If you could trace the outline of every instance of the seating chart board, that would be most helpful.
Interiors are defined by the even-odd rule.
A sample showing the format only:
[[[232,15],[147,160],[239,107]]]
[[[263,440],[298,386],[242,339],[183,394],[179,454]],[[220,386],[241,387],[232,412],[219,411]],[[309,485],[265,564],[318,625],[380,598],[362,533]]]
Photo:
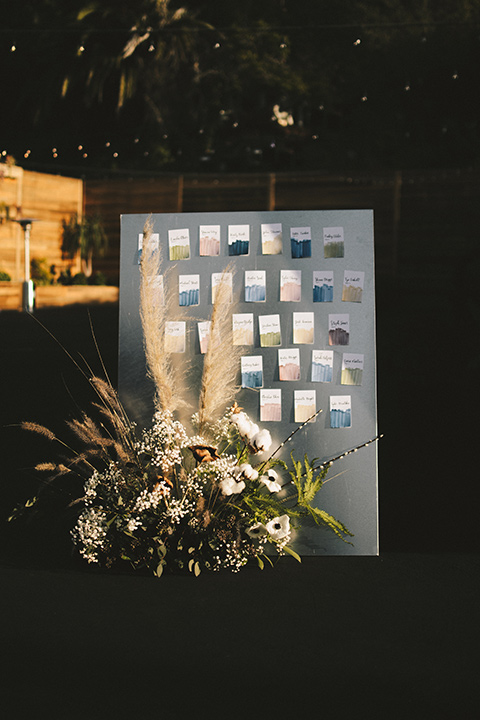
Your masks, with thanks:
[[[269,429],[276,447],[320,407],[323,411],[287,444],[280,455],[287,462],[293,449],[296,458],[327,460],[376,437],[376,384],[373,210],[364,210],[152,214],[153,234],[163,257],[158,292],[164,292],[164,281],[178,293],[178,310],[166,330],[165,347],[174,362],[187,363],[192,414],[195,409],[216,284],[228,265],[231,272],[233,343],[242,347],[237,379],[241,388],[237,400],[256,424]],[[335,462],[318,497],[320,505],[353,532],[352,545],[340,541],[332,531],[308,524],[297,530],[293,546],[301,555],[376,555],[378,551],[377,470],[376,442]],[[121,217],[121,250],[119,350],[119,394],[132,420],[148,426],[154,411],[152,381],[147,377],[139,305],[140,271],[143,231],[148,215],[136,214]]]

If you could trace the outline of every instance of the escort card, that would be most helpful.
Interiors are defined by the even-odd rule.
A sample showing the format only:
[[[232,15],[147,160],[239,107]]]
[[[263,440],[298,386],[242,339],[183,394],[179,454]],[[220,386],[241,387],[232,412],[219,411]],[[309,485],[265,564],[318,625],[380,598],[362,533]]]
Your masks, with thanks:
[[[202,321],[197,324],[200,349],[200,353],[203,354],[207,353],[209,339],[211,322],[209,321]]]
[[[199,228],[199,256],[220,256],[220,225],[201,225]]]
[[[341,379],[341,385],[361,385],[364,365],[364,354],[352,354],[344,353],[342,358]]]
[[[280,275],[280,301],[285,302],[301,302],[301,270],[281,270]]]
[[[263,387],[263,356],[243,356],[241,359],[241,366],[242,388],[250,388],[254,389]]]
[[[313,344],[314,340],[314,312],[300,312],[298,313],[293,313],[293,344]]]
[[[230,225],[228,228],[228,250],[230,256],[249,255],[250,233],[250,225]]]
[[[266,271],[262,270],[251,270],[249,271],[245,271],[245,302],[264,302],[266,299]]]
[[[324,251],[324,258],[339,258],[344,257],[344,227],[327,227],[323,229]]]
[[[249,313],[245,313],[243,314],[233,314],[232,319],[232,327],[233,345],[254,345],[254,315]]]
[[[138,235],[137,258],[139,265],[141,260],[142,254],[143,245],[144,233],[139,233]],[[159,233],[152,233],[150,237],[150,242],[154,249],[158,249],[159,245]]]
[[[159,275],[154,278],[153,283],[153,301],[155,305],[163,306],[165,303],[165,301],[163,275]]]
[[[291,254],[292,258],[302,258],[311,257],[311,228],[309,227],[290,228],[291,248]]]
[[[225,283],[229,286],[230,292],[228,303],[232,303],[233,299],[233,277],[232,273],[212,273],[211,279],[212,297],[212,304],[215,304],[216,290],[221,281],[223,277]]]
[[[364,272],[360,271],[344,271],[344,276],[342,292],[342,301],[347,302],[362,302],[362,298],[364,282]]]
[[[261,224],[261,231],[262,253],[264,255],[277,255],[282,253],[282,223],[276,223],[274,224]]]
[[[179,306],[194,306],[199,305],[200,301],[199,293],[200,287],[200,275],[179,275],[178,281],[179,283]]]
[[[182,260],[190,258],[190,235],[188,229],[175,229],[171,230],[168,230],[169,258],[172,261]]]
[[[184,353],[186,348],[186,321],[179,321],[171,322],[166,322],[165,327],[164,348],[166,353]]]
[[[300,352],[298,348],[294,349],[279,349],[278,352],[279,374],[279,381],[294,381],[300,379]]]
[[[352,422],[351,411],[351,396],[330,396],[330,428],[346,428],[351,427]]]
[[[294,421],[297,423],[305,423],[316,411],[316,390],[302,390],[300,391],[294,391]],[[314,418],[309,422],[315,422],[316,418]]]
[[[260,389],[260,422],[281,422],[282,411],[281,398],[281,389]]]
[[[333,351],[325,350],[312,350],[312,359],[311,382],[332,382],[333,374],[333,363],[334,355]]]
[[[342,345],[348,345],[349,343],[350,330],[349,323],[349,314],[331,314],[329,317],[329,346]]]
[[[332,271],[313,271],[313,302],[333,302],[334,275]]]
[[[273,315],[265,315],[258,318],[259,323],[260,343],[261,347],[272,347],[281,345],[281,334],[280,317],[277,313]]]

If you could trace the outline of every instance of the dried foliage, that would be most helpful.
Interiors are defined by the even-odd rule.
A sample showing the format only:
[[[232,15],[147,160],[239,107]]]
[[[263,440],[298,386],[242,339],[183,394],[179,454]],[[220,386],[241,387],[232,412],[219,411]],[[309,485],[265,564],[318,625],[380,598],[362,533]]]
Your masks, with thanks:
[[[165,325],[167,318],[171,316],[170,306],[173,302],[171,293],[165,291],[162,296],[159,291],[158,282],[161,266],[161,250],[152,242],[153,221],[149,216],[144,227],[142,251],[140,270],[141,281],[140,288],[140,310],[143,332],[144,345],[148,374],[153,380],[155,387],[155,404],[159,410],[172,412],[178,408],[180,397],[176,389],[177,376],[169,355],[164,349]],[[166,285],[164,276],[164,286]]]
[[[199,430],[200,434],[205,434],[209,425],[213,424],[218,418],[226,406],[230,406],[239,390],[237,378],[238,374],[238,362],[240,355],[240,347],[232,344],[232,334],[231,286],[228,280],[232,273],[232,269],[228,266],[223,272],[215,293],[215,299],[212,313],[207,351],[205,355],[199,402],[198,419]]]

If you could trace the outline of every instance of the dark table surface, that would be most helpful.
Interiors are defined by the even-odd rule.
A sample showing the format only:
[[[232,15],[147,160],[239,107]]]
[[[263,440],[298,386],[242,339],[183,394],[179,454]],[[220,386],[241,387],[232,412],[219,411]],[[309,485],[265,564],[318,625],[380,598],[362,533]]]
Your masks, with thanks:
[[[64,528],[53,524],[41,532],[1,526],[0,537],[2,648],[2,704],[7,717],[95,718],[284,717],[297,716],[371,718],[477,718],[478,710],[479,589],[478,476],[475,465],[476,413],[475,386],[461,371],[462,363],[474,373],[478,357],[472,353],[457,357],[456,374],[435,363],[436,352],[447,358],[448,342],[434,308],[428,316],[430,336],[420,332],[412,343],[413,321],[391,290],[382,295],[378,316],[379,429],[386,434],[379,445],[380,557],[304,558],[301,565],[285,557],[272,569],[245,568],[242,572],[154,578],[99,572],[72,559],[70,545],[62,540]],[[14,426],[23,419],[39,422],[57,430],[89,400],[88,383],[62,349],[31,316],[4,311],[0,313],[0,456],[2,517],[19,498],[27,498],[34,484],[28,469],[40,460],[41,445]],[[34,314],[80,364],[84,360],[98,373],[101,369],[85,307],[40,310]],[[118,307],[109,305],[90,308],[91,320],[104,363],[114,384],[116,380]]]

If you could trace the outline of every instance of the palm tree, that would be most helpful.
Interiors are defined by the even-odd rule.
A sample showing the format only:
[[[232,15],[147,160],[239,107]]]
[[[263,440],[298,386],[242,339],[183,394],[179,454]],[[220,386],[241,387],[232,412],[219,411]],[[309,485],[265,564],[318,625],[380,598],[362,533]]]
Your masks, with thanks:
[[[82,271],[87,278],[91,277],[93,270],[93,258],[103,256],[108,248],[108,239],[105,232],[99,215],[85,216],[79,220],[78,214],[74,214],[67,220],[62,221],[63,234],[62,243],[62,253],[71,259],[80,251]]]
[[[197,44],[197,31],[206,25],[197,22],[192,14],[186,8],[173,8],[170,0],[138,0],[134,3],[99,0],[87,4],[78,11],[74,22],[80,33],[80,42],[78,52],[82,55],[83,73],[79,77],[78,66],[71,67],[65,75],[62,92],[64,96],[80,82],[84,84],[86,102],[101,101],[115,99],[117,110],[122,109],[128,100],[143,99],[158,121],[162,121],[162,108],[156,99],[163,84],[187,65],[191,69],[198,67]]]

